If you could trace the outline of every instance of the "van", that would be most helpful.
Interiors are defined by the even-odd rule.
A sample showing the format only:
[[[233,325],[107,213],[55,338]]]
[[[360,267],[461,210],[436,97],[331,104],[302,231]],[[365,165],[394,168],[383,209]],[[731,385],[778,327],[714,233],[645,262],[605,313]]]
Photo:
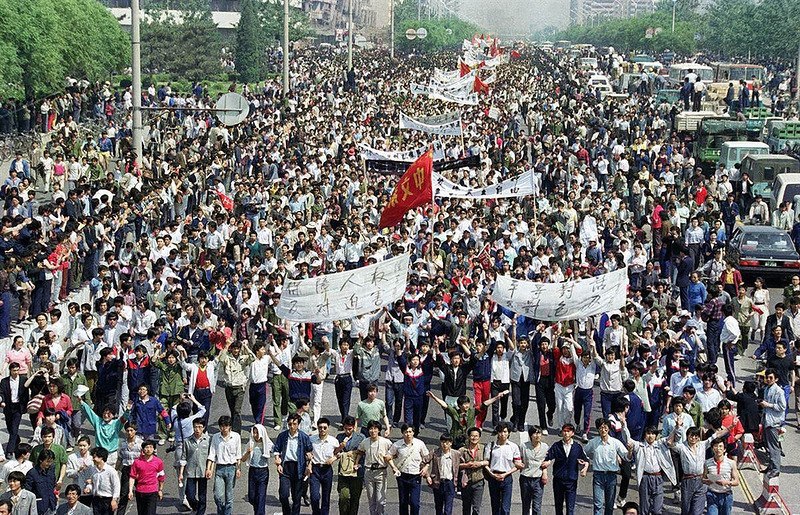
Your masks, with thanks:
[[[736,165],[741,163],[745,156],[753,154],[756,155],[769,154],[769,147],[766,143],[743,141],[729,141],[722,144],[719,162],[728,170],[732,170]]]
[[[598,62],[597,58],[593,57],[584,57],[580,59],[580,69],[595,70],[598,68]]]
[[[790,202],[794,205],[794,200],[796,196],[800,196],[800,173],[787,173],[778,175],[772,185],[772,193],[770,205],[770,209],[773,210],[781,203]]]
[[[609,80],[606,76],[597,74],[598,75],[592,75],[589,79],[588,84],[592,93],[599,88],[602,98],[609,94],[613,93],[613,89]]]
[[[776,177],[781,174],[790,173],[800,173],[800,160],[786,155],[774,154],[754,155],[752,154],[747,156],[742,160],[740,170],[741,174],[747,173],[749,177],[753,182],[752,191],[753,195],[760,195],[765,199],[770,199],[772,192],[772,186]]]

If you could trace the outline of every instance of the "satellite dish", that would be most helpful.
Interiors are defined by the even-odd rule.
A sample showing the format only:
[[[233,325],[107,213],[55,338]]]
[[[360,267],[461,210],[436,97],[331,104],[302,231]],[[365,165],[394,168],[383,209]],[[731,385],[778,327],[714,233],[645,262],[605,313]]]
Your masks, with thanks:
[[[416,39],[417,35],[417,31],[413,28],[409,28],[405,33],[405,35],[408,40],[412,40]]]
[[[230,92],[220,97],[215,106],[217,117],[224,126],[233,126],[238,124],[245,120],[249,113],[249,103],[245,97],[238,93]]]
[[[424,39],[427,37],[428,33],[427,29],[423,28],[425,27],[420,27],[416,32],[416,36],[420,39]]]

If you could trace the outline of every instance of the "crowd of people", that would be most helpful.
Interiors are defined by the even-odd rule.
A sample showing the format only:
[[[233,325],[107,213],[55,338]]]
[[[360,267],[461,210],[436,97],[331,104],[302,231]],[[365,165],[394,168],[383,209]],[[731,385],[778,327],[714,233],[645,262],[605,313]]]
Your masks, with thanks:
[[[478,105],[459,106],[464,135],[438,138],[448,160],[479,155],[480,168],[441,172],[463,188],[481,188],[532,170],[538,190],[534,196],[479,201],[437,198],[434,205],[412,211],[395,227],[379,231],[379,219],[397,177],[365,169],[358,143],[393,152],[430,144],[430,135],[397,129],[399,112],[417,117],[442,112],[441,101],[409,94],[410,83],[428,81],[435,68],[452,69],[458,56],[450,52],[392,62],[382,51],[357,53],[354,74],[344,74],[345,58],[323,48],[296,51],[288,94],[273,81],[239,88],[251,103],[247,121],[228,129],[205,110],[214,104],[200,85],[188,95],[175,94],[165,85],[154,85],[144,92],[144,103],[176,108],[149,118],[145,150],[138,158],[131,153],[130,93],[105,86],[74,91],[38,122],[53,135],[47,145],[14,159],[2,188],[4,203],[0,275],[0,337],[13,336],[0,383],[0,402],[8,433],[0,479],[9,490],[0,497],[0,514],[122,514],[134,502],[140,515],[186,511],[204,515],[210,485],[218,515],[232,514],[235,485],[247,471],[247,500],[257,515],[269,509],[268,491],[276,485],[283,514],[298,514],[308,498],[314,514],[328,514],[335,481],[339,513],[419,513],[422,486],[432,489],[437,513],[478,514],[487,489],[493,514],[510,514],[513,490],[519,488],[522,514],[541,513],[545,485],[552,484],[556,514],[575,513],[577,484],[591,469],[594,513],[661,514],[670,485],[680,499],[682,514],[730,513],[745,433],[766,450],[766,475],[780,475],[781,446],[795,380],[796,335],[800,335],[800,276],[792,277],[774,311],[763,279],[747,283],[725,255],[725,243],[756,201],[747,187],[730,188],[731,169],[706,175],[696,167],[689,144],[670,131],[671,106],[635,92],[627,99],[605,100],[586,83],[590,75],[565,56],[520,46],[511,61],[495,68],[496,78]],[[369,315],[321,323],[291,323],[277,316],[283,281],[357,269],[407,252],[412,262],[404,297]],[[621,310],[574,321],[533,320],[494,303],[489,297],[498,275],[546,283],[584,280],[627,267],[630,286]],[[746,378],[736,358],[754,354],[766,361],[765,373]],[[165,460],[173,464],[178,480],[177,500],[164,501]],[[78,125],[87,112],[75,98],[95,106],[88,116],[104,125],[94,133]],[[59,305],[80,288],[88,288],[90,302]],[[387,506],[387,487],[396,480],[398,506]],[[214,414],[212,395],[224,396],[228,409]],[[35,320],[25,332],[12,331],[12,320]],[[322,403],[324,389],[335,389],[336,406]],[[635,469],[638,503],[628,500]],[[439,441],[431,449],[420,437]]]

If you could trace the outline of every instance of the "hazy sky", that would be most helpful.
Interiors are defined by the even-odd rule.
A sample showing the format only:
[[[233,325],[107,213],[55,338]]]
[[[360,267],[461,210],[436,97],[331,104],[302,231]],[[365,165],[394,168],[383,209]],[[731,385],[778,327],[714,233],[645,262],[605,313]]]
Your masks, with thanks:
[[[461,11],[464,17],[490,30],[497,31],[502,33],[527,34],[548,25],[565,26],[569,19],[569,0],[489,0],[461,0]]]

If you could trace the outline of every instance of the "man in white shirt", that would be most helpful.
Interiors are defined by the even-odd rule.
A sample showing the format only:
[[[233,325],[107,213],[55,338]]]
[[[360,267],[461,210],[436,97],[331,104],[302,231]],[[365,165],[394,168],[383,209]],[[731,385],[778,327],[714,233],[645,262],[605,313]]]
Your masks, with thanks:
[[[403,439],[394,443],[389,450],[387,461],[394,471],[398,485],[399,495],[400,513],[410,513],[414,515],[418,515],[420,508],[421,476],[427,473],[428,464],[424,464],[424,460],[430,452],[422,441],[414,437],[414,429],[405,423],[401,428]]]
[[[364,457],[363,465],[365,469],[364,483],[370,515],[383,515],[386,505],[387,477],[387,465],[386,461],[393,443],[387,438],[380,436],[381,430],[381,423],[373,420],[367,424],[368,438],[362,441],[358,449],[358,454]]]
[[[318,420],[317,424],[318,434],[311,436],[312,452],[312,471],[309,479],[311,503],[313,512],[322,515],[328,515],[330,511],[330,497],[333,479],[333,472],[332,465],[338,457],[333,453],[339,446],[338,440],[328,433],[330,423],[328,419],[323,417]]]
[[[241,461],[242,455],[241,438],[239,434],[231,431],[232,421],[229,416],[221,416],[218,421],[220,432],[212,436],[209,446],[208,458],[206,468],[206,479],[214,478],[214,498],[218,513],[230,514],[232,509],[234,488],[236,481],[241,475]]]

